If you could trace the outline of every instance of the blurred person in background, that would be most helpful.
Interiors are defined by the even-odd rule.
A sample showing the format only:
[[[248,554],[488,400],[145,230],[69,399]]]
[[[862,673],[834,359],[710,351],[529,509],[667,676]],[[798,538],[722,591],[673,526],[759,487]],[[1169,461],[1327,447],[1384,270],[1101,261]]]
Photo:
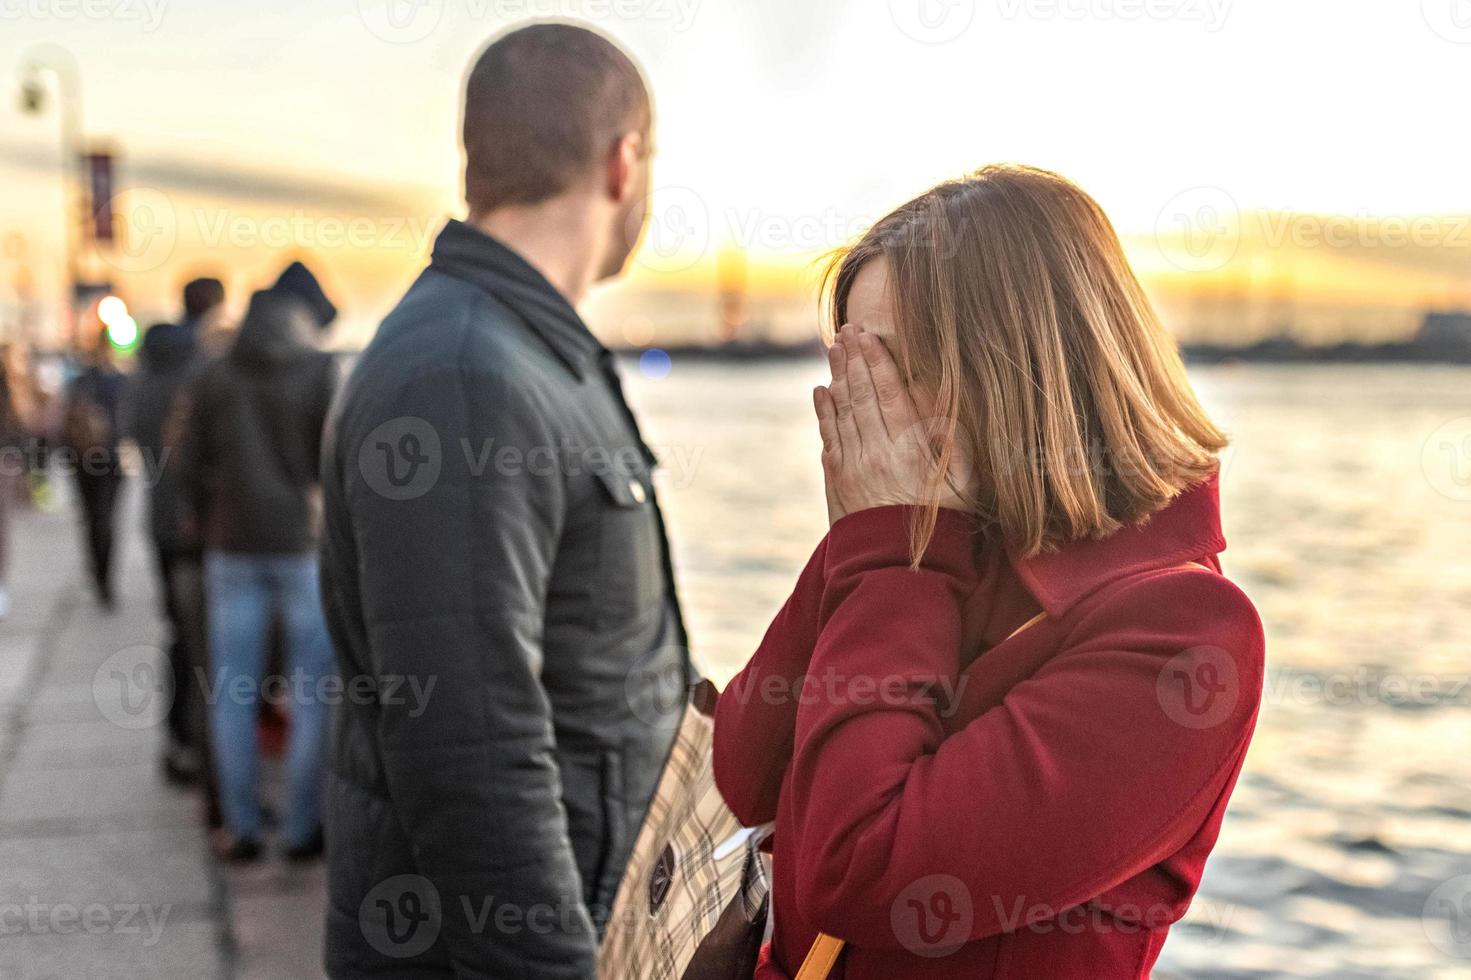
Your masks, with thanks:
[[[130,426],[142,452],[150,493],[149,533],[156,555],[171,638],[168,651],[176,695],[168,717],[172,737],[163,757],[165,777],[176,784],[197,783],[202,791],[205,824],[213,831],[224,826],[209,736],[209,720],[203,683],[210,673],[206,630],[203,550],[197,523],[179,486],[177,454],[187,432],[188,382],[214,354],[225,353],[234,330],[224,318],[226,292],[220,280],[209,276],[191,279],[182,287],[182,317],[177,325],[163,325],[156,339],[150,330],[139,353],[140,374],[130,387]]]
[[[126,388],[126,377],[116,368],[113,347],[107,329],[102,329],[85,357],[83,369],[65,389],[61,440],[72,456],[85,533],[86,552],[96,597],[105,609],[114,608],[113,565],[117,503],[124,478],[119,451],[122,406]]]
[[[196,335],[187,316],[183,323],[156,323],[145,334],[137,356],[137,370],[129,382],[124,430],[139,450],[144,481],[149,493],[148,532],[154,555],[165,617],[169,632],[166,647],[174,693],[168,717],[168,738],[163,761],[164,774],[172,783],[187,784],[199,777],[202,743],[199,734],[204,712],[202,687],[190,666],[205,663],[204,658],[190,655],[191,640],[197,640],[196,617],[202,617],[202,597],[197,569],[202,558],[198,540],[189,533],[179,504],[178,467],[169,465],[177,446],[178,422],[170,422],[174,404],[197,363]],[[185,289],[186,315],[190,306],[192,281]]]
[[[319,333],[325,333],[337,319],[337,308],[327,296],[315,274],[300,259],[287,264],[272,288],[277,292],[292,296],[303,305]]]
[[[645,223],[653,127],[650,97],[638,67],[608,39],[570,24],[539,24],[504,34],[483,52],[469,74],[462,120],[469,219],[450,222],[435,242],[430,264],[364,350],[347,384],[324,460],[324,594],[344,679],[399,679],[395,697],[348,699],[339,714],[328,813],[330,887],[326,945],[327,972],[337,980],[373,977],[592,978],[599,933],[670,747],[683,704],[666,696],[689,679],[686,642],[651,474],[652,459],[622,394],[615,364],[574,309],[594,283],[620,274]],[[431,942],[387,913],[379,885],[405,874],[438,892],[443,924]],[[551,912],[531,929],[487,929],[475,918],[490,897],[503,906]]]
[[[57,506],[56,492],[51,480],[50,463],[53,451],[61,444],[62,421],[65,403],[65,381],[69,377],[67,359],[57,354],[42,354],[33,348],[27,349],[16,345],[17,368],[12,373],[12,379],[24,379],[21,387],[28,394],[29,408],[25,419],[30,439],[26,455],[28,467],[28,500],[31,505],[46,512]]]
[[[211,705],[211,738],[227,834],[218,851],[227,861],[250,862],[262,857],[262,810],[257,794],[257,710],[272,622],[279,616],[285,649],[290,728],[286,762],[286,803],[282,834],[286,858],[307,861],[322,853],[321,798],[329,710],[321,685],[333,672],[330,643],[322,613],[315,551],[319,524],[318,460],[323,425],[334,390],[335,360],[316,346],[321,314],[297,289],[271,289],[255,293],[228,353],[207,365],[189,385],[186,438],[181,449],[181,479],[204,546],[211,681],[221,693]]]
[[[191,346],[196,350],[222,352],[227,346],[229,331],[223,317],[226,294],[221,280],[213,277],[198,277],[187,282],[182,290],[183,316],[178,325],[181,330],[188,335]]]
[[[11,603],[8,574],[9,570],[13,511],[20,501],[28,468],[25,450],[29,435],[29,421],[33,408],[25,349],[16,343],[0,343],[0,620],[8,616]]]
[[[319,336],[325,335],[337,317],[337,307],[330,301],[315,274],[301,260],[294,260],[286,266],[272,288],[278,292],[295,297],[309,313]],[[261,749],[268,755],[279,755],[285,748],[288,737],[288,720],[280,706],[262,701],[260,705],[258,723]],[[275,615],[271,622],[264,672],[267,678],[284,673],[287,662],[285,635],[280,616]]]
[[[838,261],[833,279],[832,383],[814,390],[831,527],[748,666],[724,690],[716,712],[714,757],[717,786],[745,825],[774,821],[773,936],[755,973],[760,980],[793,978],[814,946],[850,977],[1147,980],[1170,927],[1190,906],[1252,737],[1263,678],[1263,629],[1250,600],[1220,572],[1219,453],[1227,442],[1195,399],[1172,338],[1157,320],[1102,209],[1072,183],[1035,168],[989,167],[968,178],[939,185],[884,218]],[[819,677],[839,680],[818,698],[767,698]]]

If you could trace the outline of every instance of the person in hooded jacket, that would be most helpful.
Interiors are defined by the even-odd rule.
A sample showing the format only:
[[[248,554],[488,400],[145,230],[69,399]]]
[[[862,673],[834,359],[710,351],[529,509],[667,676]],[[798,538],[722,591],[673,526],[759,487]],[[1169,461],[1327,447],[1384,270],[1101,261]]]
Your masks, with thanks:
[[[188,429],[181,458],[181,477],[204,547],[211,682],[218,694],[211,701],[210,728],[228,840],[220,854],[229,861],[255,861],[261,856],[262,810],[255,791],[258,756],[255,726],[269,629],[279,621],[285,644],[285,693],[291,720],[286,762],[286,808],[282,829],[287,859],[309,860],[322,854],[320,805],[329,710],[323,696],[334,665],[319,596],[316,545],[319,521],[318,461],[322,431],[337,376],[335,358],[315,345],[323,317],[298,289],[278,287],[255,293],[229,353],[211,362],[191,384]]]

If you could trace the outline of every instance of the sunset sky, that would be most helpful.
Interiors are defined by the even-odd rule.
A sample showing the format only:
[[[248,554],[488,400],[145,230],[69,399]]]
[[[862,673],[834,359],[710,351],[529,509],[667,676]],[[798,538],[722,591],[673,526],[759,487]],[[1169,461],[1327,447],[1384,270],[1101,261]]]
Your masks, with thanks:
[[[1254,321],[1302,320],[1313,335],[1401,332],[1422,307],[1471,301],[1471,187],[1465,156],[1464,93],[1471,89],[1471,1],[1405,0],[1380,3],[1261,0],[370,0],[0,0],[0,242],[0,315],[15,318],[17,277],[30,267],[43,300],[56,289],[61,219],[57,114],[22,115],[15,79],[38,43],[62,44],[80,64],[87,136],[120,154],[123,218],[140,208],[156,233],[148,248],[101,265],[144,316],[165,316],[179,281],[197,270],[219,271],[238,296],[293,257],[308,257],[345,302],[348,339],[361,339],[415,272],[438,224],[459,211],[456,133],[460,78],[478,48],[506,25],[535,16],[582,19],[618,39],[642,62],[654,90],[658,117],[655,224],[632,276],[591,303],[599,330],[672,340],[709,333],[716,254],[730,248],[749,255],[754,313],[784,335],[812,322],[812,260],[929,184],[994,160],[1032,163],[1068,174],[1098,198],[1124,235],[1138,268],[1167,311],[1191,321],[1199,293],[1242,291]]]

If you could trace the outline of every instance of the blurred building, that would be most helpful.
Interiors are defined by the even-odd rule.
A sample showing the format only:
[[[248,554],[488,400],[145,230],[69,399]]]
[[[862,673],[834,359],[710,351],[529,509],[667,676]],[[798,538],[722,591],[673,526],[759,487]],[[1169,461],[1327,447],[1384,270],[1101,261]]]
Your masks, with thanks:
[[[1471,356],[1471,311],[1428,311],[1414,340],[1414,347],[1429,354],[1458,359]]]

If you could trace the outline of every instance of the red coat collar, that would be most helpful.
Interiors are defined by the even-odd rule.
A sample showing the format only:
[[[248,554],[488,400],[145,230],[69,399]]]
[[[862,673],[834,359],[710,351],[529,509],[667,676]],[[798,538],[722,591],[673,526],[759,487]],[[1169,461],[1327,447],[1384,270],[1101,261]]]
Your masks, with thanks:
[[[1057,551],[1023,559],[1008,548],[1008,558],[1015,572],[1049,617],[1060,618],[1081,599],[1107,584],[1141,572],[1174,566],[1195,560],[1206,560],[1215,565],[1214,556],[1226,548],[1220,520],[1218,475],[1213,476],[1180,494],[1163,509],[1143,523],[1125,528],[1105,539],[1076,541]]]

